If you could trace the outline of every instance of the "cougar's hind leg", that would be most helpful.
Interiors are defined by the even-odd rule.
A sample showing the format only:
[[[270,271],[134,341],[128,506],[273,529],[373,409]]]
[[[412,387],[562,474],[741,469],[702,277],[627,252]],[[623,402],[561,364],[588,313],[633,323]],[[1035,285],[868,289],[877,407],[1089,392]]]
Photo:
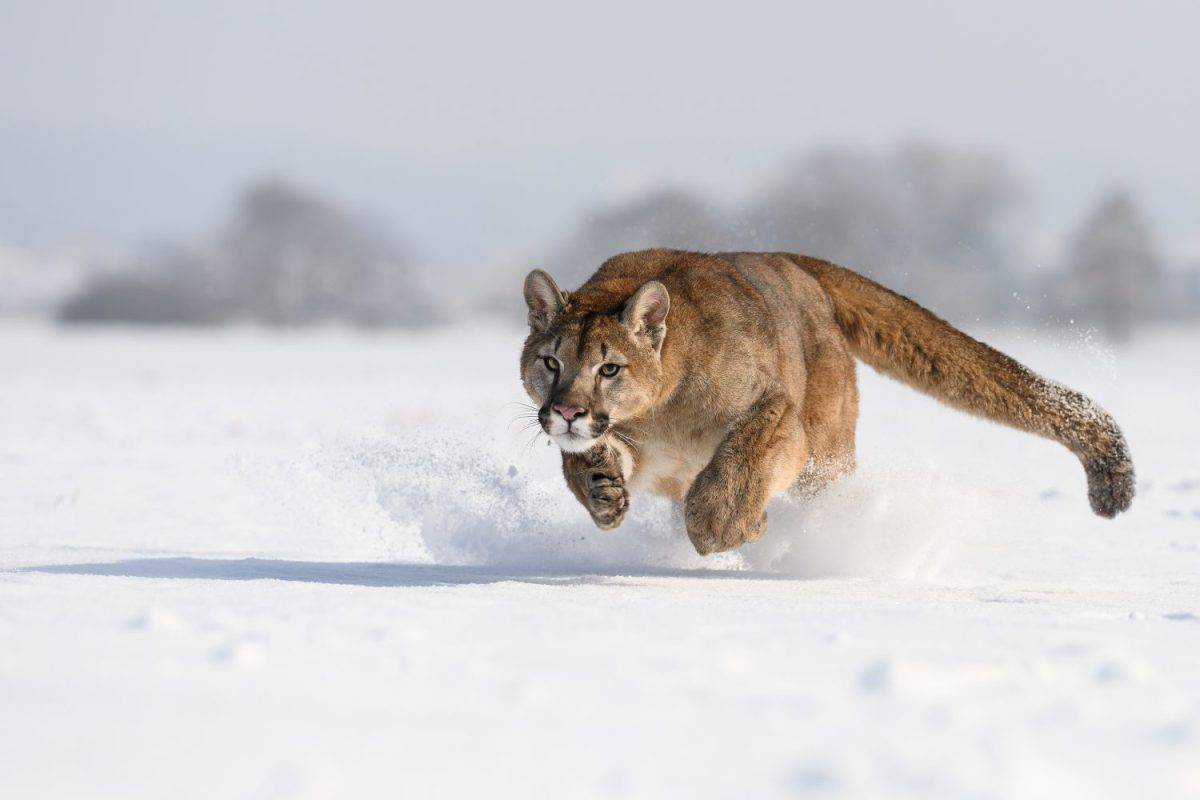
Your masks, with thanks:
[[[762,398],[745,416],[731,427],[710,461],[693,482],[684,502],[684,517],[688,534],[697,551],[704,556],[759,539],[766,527],[765,506],[772,493],[784,489],[792,483],[805,464],[807,453],[804,429],[795,408],[784,394],[771,394]]]
[[[808,461],[792,488],[794,494],[803,497],[815,494],[831,482],[853,473],[856,467],[856,430],[858,411],[858,399],[853,360],[846,355],[836,382],[831,381],[824,384],[827,388],[820,392],[809,392],[806,397],[804,415],[808,449]]]

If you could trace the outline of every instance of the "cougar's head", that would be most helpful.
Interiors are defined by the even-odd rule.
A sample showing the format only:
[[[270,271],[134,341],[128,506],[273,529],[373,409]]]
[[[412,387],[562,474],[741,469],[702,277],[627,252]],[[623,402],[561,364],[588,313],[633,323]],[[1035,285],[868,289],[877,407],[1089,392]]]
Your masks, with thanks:
[[[660,357],[670,300],[666,288],[657,281],[647,282],[623,302],[610,309],[597,310],[572,303],[570,296],[562,292],[547,273],[536,269],[527,276],[524,287],[530,331],[521,356],[522,383],[533,402],[538,405],[541,428],[566,452],[585,452],[605,436],[614,425],[644,413],[656,400],[663,375]]]

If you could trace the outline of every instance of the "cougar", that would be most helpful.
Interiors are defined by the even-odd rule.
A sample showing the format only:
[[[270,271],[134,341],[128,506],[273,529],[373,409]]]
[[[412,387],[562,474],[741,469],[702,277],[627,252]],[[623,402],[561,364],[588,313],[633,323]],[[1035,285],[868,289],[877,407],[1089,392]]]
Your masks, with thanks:
[[[620,526],[633,495],[649,491],[680,501],[688,537],[704,556],[754,541],[764,534],[768,498],[784,490],[811,491],[854,469],[858,399],[855,358],[955,408],[1060,443],[1079,458],[1086,473],[1090,505],[1096,514],[1110,518],[1131,506],[1135,474],[1126,441],[1114,419],[1085,395],[1042,377],[1006,355],[966,335],[916,303],[856,273],[823,260],[784,253],[698,253],[656,248],[609,258],[579,290],[564,293],[546,272],[534,269],[523,283],[530,331],[521,354],[521,378],[543,429],[560,448],[566,484],[602,530]]]

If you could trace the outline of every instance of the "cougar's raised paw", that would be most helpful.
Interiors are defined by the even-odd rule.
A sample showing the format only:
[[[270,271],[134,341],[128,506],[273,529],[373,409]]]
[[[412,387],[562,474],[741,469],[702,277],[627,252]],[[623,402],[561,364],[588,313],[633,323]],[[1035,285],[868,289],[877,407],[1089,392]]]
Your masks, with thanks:
[[[589,470],[586,476],[587,485],[589,489],[604,486],[624,486],[624,479],[619,472],[610,472],[600,469]]]
[[[596,525],[603,530],[609,530],[619,526],[628,508],[628,495],[624,487],[624,480],[618,475],[609,475],[595,471],[587,475],[588,491],[587,507]]]

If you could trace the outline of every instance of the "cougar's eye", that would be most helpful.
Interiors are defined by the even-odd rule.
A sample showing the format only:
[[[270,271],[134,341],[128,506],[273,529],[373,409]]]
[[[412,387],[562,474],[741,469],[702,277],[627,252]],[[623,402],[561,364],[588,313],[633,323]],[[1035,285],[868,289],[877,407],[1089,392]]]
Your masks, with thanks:
[[[620,371],[621,365],[610,363],[606,363],[601,366],[599,370],[600,375],[604,377],[613,377]]]
[[[543,358],[543,362],[547,369],[553,372],[557,372],[560,368],[560,364],[556,358],[548,356]]]

